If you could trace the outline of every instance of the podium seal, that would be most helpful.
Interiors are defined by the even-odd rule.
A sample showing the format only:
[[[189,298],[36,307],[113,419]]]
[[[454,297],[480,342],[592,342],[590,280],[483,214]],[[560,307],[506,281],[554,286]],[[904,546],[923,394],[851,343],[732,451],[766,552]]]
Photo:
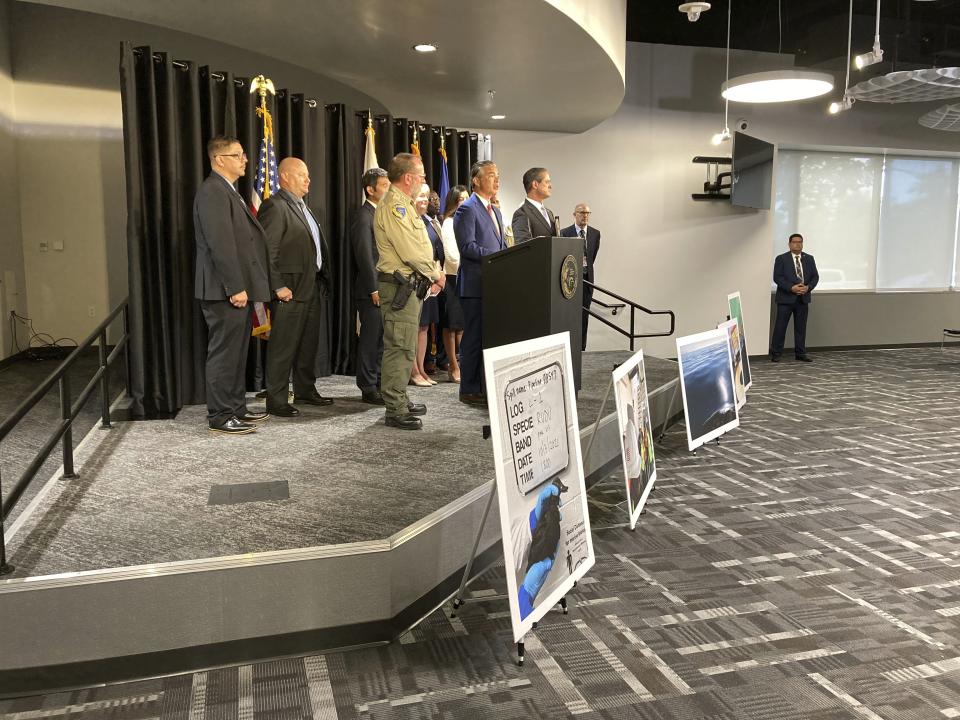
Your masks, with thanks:
[[[573,299],[578,285],[578,270],[576,260],[573,255],[567,255],[562,261],[560,273],[560,284],[562,293],[566,299]]]

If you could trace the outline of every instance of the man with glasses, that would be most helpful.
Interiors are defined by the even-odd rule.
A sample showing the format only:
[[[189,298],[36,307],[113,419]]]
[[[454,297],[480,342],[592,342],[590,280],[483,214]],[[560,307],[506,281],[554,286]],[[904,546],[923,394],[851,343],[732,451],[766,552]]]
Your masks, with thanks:
[[[803,235],[794,232],[788,239],[789,251],[777,256],[774,263],[773,280],[776,285],[776,320],[770,343],[770,357],[772,362],[778,362],[783,352],[787,326],[792,315],[794,327],[794,351],[796,360],[804,362],[813,362],[807,353],[805,343],[806,327],[811,294],[818,283],[819,277],[813,256],[803,252]]]
[[[271,298],[266,239],[262,228],[235,187],[236,181],[245,174],[247,158],[237,138],[218,136],[208,142],[207,150],[212,172],[201,185],[195,197],[194,214],[196,253],[195,296],[199,301],[208,329],[208,342],[206,366],[206,398],[210,431],[234,435],[254,432],[257,424],[269,416],[263,412],[252,412],[246,407],[245,388],[245,365],[252,326],[252,307],[254,302],[268,302]]]
[[[422,423],[418,416],[426,414],[426,405],[409,402],[406,391],[415,356],[420,313],[422,302],[410,288],[411,282],[425,277],[432,282],[430,293],[437,294],[444,287],[445,277],[434,260],[433,251],[422,220],[418,215],[413,201],[426,180],[421,157],[408,153],[400,153],[391,160],[387,170],[390,188],[377,206],[374,215],[374,231],[379,257],[377,264],[379,301],[383,320],[383,356],[381,374],[381,392],[385,405],[385,422],[387,426],[407,430],[421,429]]]
[[[583,270],[583,279],[590,283],[594,283],[594,264],[599,251],[601,235],[597,229],[589,225],[591,214],[590,206],[585,203],[578,203],[573,213],[575,223],[561,230],[560,235],[564,237],[580,237],[584,247]],[[584,284],[582,298],[583,303],[582,322],[582,350],[586,350],[588,321],[590,317],[588,311],[592,302],[593,289],[592,285]]]

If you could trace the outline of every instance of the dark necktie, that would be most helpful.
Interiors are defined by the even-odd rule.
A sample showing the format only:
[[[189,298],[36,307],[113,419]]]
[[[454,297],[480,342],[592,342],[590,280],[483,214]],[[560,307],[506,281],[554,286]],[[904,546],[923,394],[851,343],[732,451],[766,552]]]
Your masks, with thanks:
[[[803,283],[803,274],[800,260],[800,256],[794,255],[795,267],[796,273],[799,280]]]
[[[587,245],[585,235],[585,229],[581,227],[578,231],[579,237],[584,243],[584,249],[583,266],[584,268],[588,267],[587,249]]]

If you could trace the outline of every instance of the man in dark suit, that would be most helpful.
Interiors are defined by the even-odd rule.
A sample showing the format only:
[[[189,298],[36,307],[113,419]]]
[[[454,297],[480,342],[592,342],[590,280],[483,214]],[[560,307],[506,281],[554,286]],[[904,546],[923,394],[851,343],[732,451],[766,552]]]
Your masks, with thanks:
[[[778,362],[782,354],[787,326],[792,315],[794,325],[794,350],[796,359],[800,361],[813,362],[806,351],[805,340],[806,326],[811,295],[819,280],[819,276],[813,256],[802,252],[804,238],[798,232],[789,236],[788,242],[790,250],[776,257],[774,263],[773,280],[777,287],[776,296],[777,315],[770,345],[771,362]]]
[[[207,150],[212,172],[200,186],[194,201],[194,219],[196,250],[195,295],[199,301],[208,329],[208,342],[205,374],[209,429],[228,434],[247,434],[255,431],[255,425],[269,417],[266,413],[252,412],[247,408],[245,393],[245,365],[251,332],[253,303],[270,301],[269,263],[263,229],[233,184],[246,172],[247,157],[239,141],[231,137],[217,136],[208,142]]]
[[[471,181],[474,192],[457,210],[454,216],[454,231],[461,259],[458,275],[458,290],[465,321],[464,333],[461,345],[461,369],[460,402],[486,407],[486,398],[483,388],[481,259],[485,256],[505,249],[503,220],[499,210],[490,202],[499,190],[500,179],[497,166],[489,160],[475,162],[471,169]]]
[[[295,417],[301,412],[288,403],[288,382],[292,371],[295,404],[330,405],[333,401],[320,395],[316,389],[315,364],[325,300],[330,288],[330,255],[319,223],[304,201],[311,185],[307,165],[299,158],[289,157],[282,160],[278,168],[281,190],[265,201],[259,211],[259,218],[265,232],[276,301],[273,306],[272,327],[267,350],[266,371],[267,413],[281,417]]]
[[[542,204],[552,195],[552,182],[548,171],[544,168],[534,167],[525,172],[523,176],[523,182],[526,198],[521,206],[514,212],[511,225],[515,244],[527,241],[535,237],[546,236],[551,237],[558,236],[559,224],[554,213]]]
[[[597,229],[589,225],[591,213],[589,205],[585,203],[579,203],[575,208],[573,215],[575,220],[574,224],[561,230],[560,235],[564,237],[580,237],[584,244],[583,273],[584,280],[590,283],[594,283],[594,265],[599,249],[601,235]],[[589,315],[588,311],[592,301],[593,287],[585,284],[583,288],[582,341],[582,350],[586,350],[587,338],[587,330]]]
[[[356,383],[362,394],[362,402],[382,406],[384,402],[379,389],[383,347],[383,327],[376,266],[379,259],[374,232],[374,214],[378,203],[382,200],[390,186],[387,172],[380,168],[371,168],[364,173],[361,182],[365,199],[354,217],[350,232],[352,251],[357,271],[354,287],[354,297],[359,315],[360,327],[357,350],[357,370]]]

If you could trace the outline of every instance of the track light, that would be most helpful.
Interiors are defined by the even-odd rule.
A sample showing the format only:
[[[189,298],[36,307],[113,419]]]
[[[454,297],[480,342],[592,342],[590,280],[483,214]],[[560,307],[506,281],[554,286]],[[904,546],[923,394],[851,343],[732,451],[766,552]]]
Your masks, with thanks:
[[[829,113],[834,115],[851,109],[855,101],[854,98],[847,96],[849,95],[844,94],[840,101],[832,102],[829,107]]]
[[[854,60],[854,64],[857,69],[861,70],[871,65],[881,62],[883,58],[883,51],[880,47],[879,42],[876,42],[872,50],[869,52],[856,56]]]
[[[710,142],[714,145],[719,145],[726,141],[730,140],[731,136],[730,131],[728,127],[724,127],[722,131],[713,135]]]
[[[856,56],[854,60],[855,67],[859,70],[882,61],[883,57],[883,52],[880,46],[880,37],[879,33],[880,25],[880,0],[877,0],[877,6],[874,43],[871,51],[860,55]]]

